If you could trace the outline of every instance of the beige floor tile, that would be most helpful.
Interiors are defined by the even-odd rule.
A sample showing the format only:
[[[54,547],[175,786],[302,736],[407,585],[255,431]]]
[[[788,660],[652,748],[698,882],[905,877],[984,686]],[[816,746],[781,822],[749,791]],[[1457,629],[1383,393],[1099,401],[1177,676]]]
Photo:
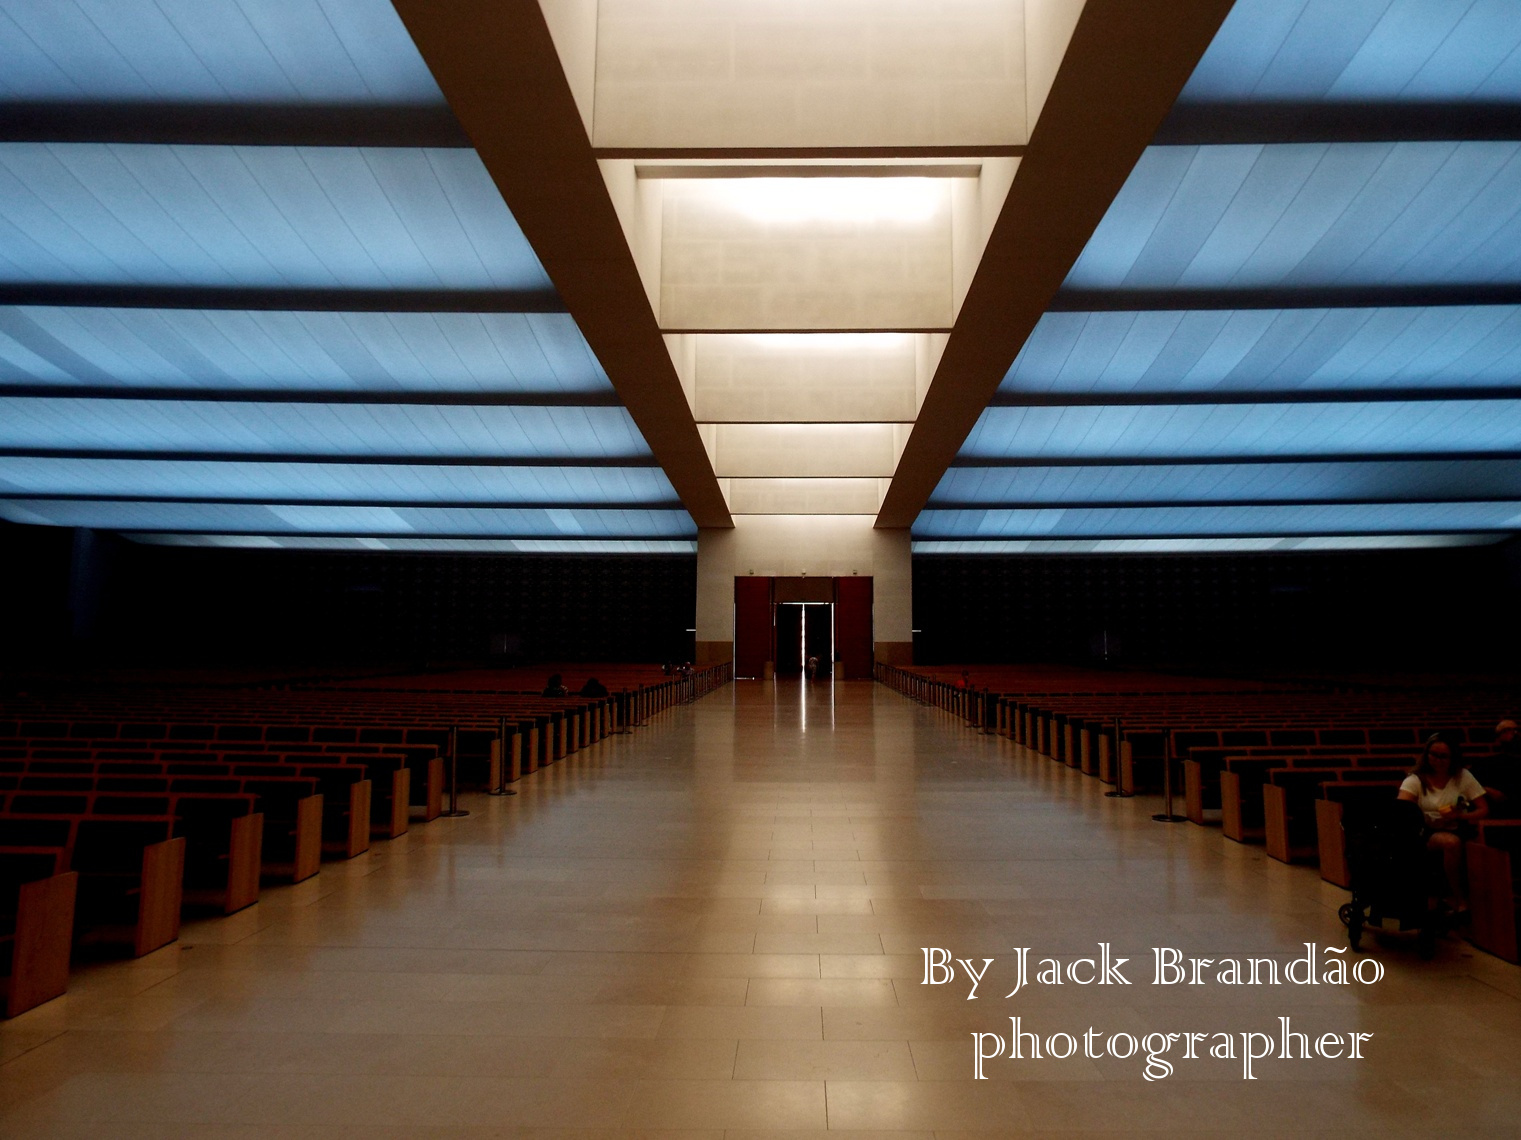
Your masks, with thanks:
[[[622,1123],[628,1128],[825,1129],[827,1122],[823,1081],[732,1080],[728,1081],[638,1081]]]
[[[658,1033],[660,1039],[685,1038],[714,1038],[726,1040],[741,1040],[753,1038],[822,1040],[821,1013],[819,1007],[752,1007],[732,1008],[692,1007],[668,1007]]]
[[[749,1040],[740,1042],[734,1072],[735,1079],[745,1080],[823,1080],[910,1081],[916,1079],[913,1060],[906,1042],[862,1042]]]
[[[784,979],[752,979],[745,1000],[747,1006],[896,1006],[897,1002],[892,983],[888,981],[868,979],[822,979],[818,980]]]

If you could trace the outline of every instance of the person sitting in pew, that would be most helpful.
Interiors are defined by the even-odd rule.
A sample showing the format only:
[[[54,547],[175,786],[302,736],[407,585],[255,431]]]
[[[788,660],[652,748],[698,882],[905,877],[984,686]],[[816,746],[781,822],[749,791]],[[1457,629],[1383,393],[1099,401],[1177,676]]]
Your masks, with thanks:
[[[1521,737],[1515,720],[1506,718],[1496,725],[1490,754],[1469,767],[1486,790],[1491,812],[1505,818],[1515,818],[1521,805]]]
[[[578,695],[590,698],[601,698],[609,696],[609,690],[593,675],[588,678],[581,688]]]
[[[569,696],[569,689],[564,685],[562,674],[556,673],[548,677],[542,696],[556,698]]]
[[[1428,834],[1427,847],[1440,862],[1446,893],[1442,903],[1458,914],[1467,909],[1462,873],[1464,831],[1466,826],[1485,818],[1489,813],[1486,790],[1465,766],[1459,745],[1437,733],[1428,739],[1418,762],[1400,786],[1397,799],[1416,802],[1425,816]]]

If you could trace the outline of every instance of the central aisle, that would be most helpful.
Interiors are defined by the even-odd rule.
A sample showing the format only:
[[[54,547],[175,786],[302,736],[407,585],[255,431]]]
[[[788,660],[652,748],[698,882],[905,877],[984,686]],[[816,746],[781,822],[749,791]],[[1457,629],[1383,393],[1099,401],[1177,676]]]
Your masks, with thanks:
[[[1046,1130],[1424,1134],[1506,1132],[1518,1113],[1521,976],[1516,969],[1452,941],[1429,966],[1398,947],[1376,951],[1390,973],[1375,986],[1158,987],[1149,983],[1151,946],[1212,958],[1304,955],[1303,942],[1340,946],[1340,891],[1205,828],[1153,824],[1154,801],[1106,799],[1097,783],[867,683],[739,682],[522,780],[517,798],[468,797],[469,818],[431,823],[228,919],[188,925],[181,943],[142,960],[79,973],[68,996],[0,1027],[0,1132],[7,1136],[466,1136],[605,1137],[676,1133],[696,1139],[850,1130],[922,1137]],[[985,1081],[973,1082],[973,1032],[1008,1034],[1010,1014],[1043,1036],[1059,1032],[1276,1031],[1280,1014],[1307,1032],[1374,1032],[1363,1061],[1261,1061],[1247,1083],[1239,1061],[1180,1061],[1170,1079],[1144,1082],[1141,1059],[988,1060]],[[1094,955],[1109,942],[1133,985],[1035,986],[1009,1002],[1014,945],[1065,961]],[[922,946],[993,964],[975,1002],[964,984],[922,986]]]

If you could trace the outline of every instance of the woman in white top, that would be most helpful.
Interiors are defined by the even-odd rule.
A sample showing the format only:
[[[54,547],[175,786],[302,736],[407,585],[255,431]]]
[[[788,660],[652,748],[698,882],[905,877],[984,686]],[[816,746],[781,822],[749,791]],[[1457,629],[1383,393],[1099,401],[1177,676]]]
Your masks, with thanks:
[[[1428,849],[1440,855],[1448,892],[1446,902],[1456,910],[1466,909],[1462,878],[1462,837],[1459,832],[1463,824],[1483,819],[1489,814],[1484,788],[1466,768],[1458,746],[1435,733],[1426,743],[1423,753],[1412,772],[1402,783],[1398,795],[1399,800],[1416,802],[1425,816],[1429,830]]]

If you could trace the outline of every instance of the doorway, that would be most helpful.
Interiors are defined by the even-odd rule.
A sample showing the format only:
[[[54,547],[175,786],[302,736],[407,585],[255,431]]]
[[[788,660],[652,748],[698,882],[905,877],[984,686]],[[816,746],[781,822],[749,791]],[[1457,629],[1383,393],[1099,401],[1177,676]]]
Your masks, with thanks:
[[[775,672],[779,675],[795,676],[804,673],[809,658],[818,658],[817,677],[829,677],[832,673],[834,638],[834,605],[828,602],[782,602],[775,606],[776,653]]]

